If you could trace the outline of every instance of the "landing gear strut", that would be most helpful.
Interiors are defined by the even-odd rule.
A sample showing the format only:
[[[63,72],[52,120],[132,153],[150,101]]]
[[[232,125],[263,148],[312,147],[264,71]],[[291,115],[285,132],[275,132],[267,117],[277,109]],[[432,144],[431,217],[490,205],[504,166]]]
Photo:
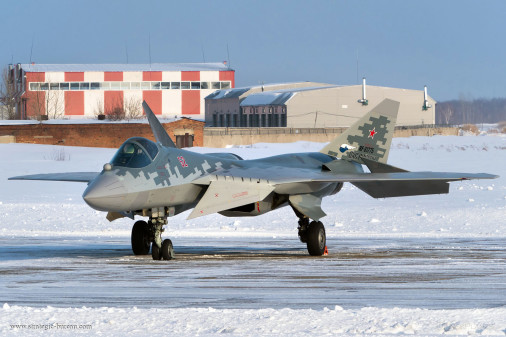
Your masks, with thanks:
[[[133,253],[136,255],[147,255],[151,245],[151,252],[153,260],[170,260],[174,258],[174,251],[172,243],[169,239],[162,240],[161,235],[164,231],[163,227],[167,222],[167,217],[162,215],[157,217],[150,217],[149,222],[141,221],[137,221],[132,228],[131,241]]]
[[[299,216],[298,229],[298,234],[299,238],[302,243],[306,243],[308,251],[311,256],[321,256],[324,254],[326,245],[326,235],[324,225],[319,221],[311,221],[306,217],[301,214],[295,213]]]

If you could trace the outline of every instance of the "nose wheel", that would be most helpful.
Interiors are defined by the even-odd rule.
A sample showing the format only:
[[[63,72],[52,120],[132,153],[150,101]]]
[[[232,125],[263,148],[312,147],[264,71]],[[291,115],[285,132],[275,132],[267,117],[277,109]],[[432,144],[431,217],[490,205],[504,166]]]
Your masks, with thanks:
[[[139,221],[135,222],[133,228],[132,227],[131,240],[132,250],[135,255],[148,255],[151,246],[151,253],[153,260],[169,260],[173,259],[175,255],[174,252],[173,245],[170,239],[161,240],[161,234],[163,231],[163,225],[166,224],[162,221],[150,220],[149,222],[143,221]]]
[[[150,230],[147,222],[143,221],[137,221],[133,226],[131,236],[131,244],[134,255],[146,255],[149,253],[150,245],[151,245]]]

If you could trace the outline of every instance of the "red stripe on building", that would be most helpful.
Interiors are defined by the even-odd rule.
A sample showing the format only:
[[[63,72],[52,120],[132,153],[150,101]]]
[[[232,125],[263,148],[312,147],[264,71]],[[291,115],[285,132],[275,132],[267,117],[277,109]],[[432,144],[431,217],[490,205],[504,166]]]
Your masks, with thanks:
[[[231,88],[235,88],[235,72],[233,71],[220,71],[219,74],[219,80],[222,81],[231,81]]]
[[[160,71],[146,71],[144,72],[143,73],[143,81],[161,81],[162,79],[162,72]]]
[[[26,100],[26,117],[37,116],[46,114],[45,109],[45,98],[46,96],[44,91],[29,91],[29,82],[45,82],[45,72],[25,72],[26,79],[25,83],[26,83],[25,93],[21,97]]]
[[[84,72],[65,72],[64,76],[64,80],[67,82],[71,82],[84,81]]]
[[[200,90],[183,90],[182,93],[182,114],[184,115],[195,114],[200,114]]]
[[[82,91],[65,91],[64,93],[65,105],[65,115],[84,115],[84,92]]]
[[[104,72],[104,81],[123,81],[123,72]]]
[[[182,71],[181,74],[181,81],[200,81],[200,71]]]
[[[108,115],[114,112],[114,110],[119,109],[124,110],[124,92],[122,91],[104,91],[104,114]]]
[[[162,112],[162,92],[158,90],[156,91],[143,91],[143,100],[147,102],[151,109],[155,114],[160,115]]]

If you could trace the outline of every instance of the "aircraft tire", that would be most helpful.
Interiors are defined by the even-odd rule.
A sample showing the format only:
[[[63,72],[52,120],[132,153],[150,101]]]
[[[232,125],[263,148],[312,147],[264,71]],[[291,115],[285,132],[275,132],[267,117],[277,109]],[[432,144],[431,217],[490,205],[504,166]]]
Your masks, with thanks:
[[[174,252],[172,243],[170,239],[165,239],[162,244],[161,253],[163,260],[170,260],[174,258]]]
[[[311,256],[322,256],[324,253],[326,245],[326,237],[324,225],[319,221],[314,221],[309,224],[306,237],[307,241],[307,247],[308,251]]]
[[[150,245],[148,225],[145,221],[140,220],[136,222],[133,226],[131,236],[131,244],[134,255],[146,255],[149,253]]]
[[[152,259],[155,260],[161,260],[162,256],[161,252],[161,248],[158,247],[155,242],[153,242],[152,247]]]

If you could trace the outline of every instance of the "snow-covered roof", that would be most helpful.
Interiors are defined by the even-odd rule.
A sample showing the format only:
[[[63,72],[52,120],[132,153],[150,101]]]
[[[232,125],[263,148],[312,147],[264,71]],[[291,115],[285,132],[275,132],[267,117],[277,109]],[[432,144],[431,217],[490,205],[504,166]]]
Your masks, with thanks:
[[[233,89],[228,89],[218,90],[209,95],[204,98],[207,99],[214,99],[231,98],[235,98],[239,97],[244,93],[251,89],[249,88],[235,88]]]
[[[284,104],[292,97],[299,92],[326,89],[340,87],[334,84],[334,86],[312,87],[295,88],[289,89],[284,89],[273,91],[262,92],[258,93],[254,93],[248,96],[241,102],[240,106],[250,106],[273,105],[280,105]]]
[[[226,71],[233,70],[223,63],[154,63],[150,64],[21,64],[22,69],[26,72],[91,72],[95,71],[99,72],[103,72],[107,71],[112,72],[145,71]]]
[[[285,103],[294,95],[294,93],[288,92],[281,93],[277,92],[264,92],[262,93],[252,94],[248,96],[241,102],[240,106],[249,106],[270,105],[281,105]]]

